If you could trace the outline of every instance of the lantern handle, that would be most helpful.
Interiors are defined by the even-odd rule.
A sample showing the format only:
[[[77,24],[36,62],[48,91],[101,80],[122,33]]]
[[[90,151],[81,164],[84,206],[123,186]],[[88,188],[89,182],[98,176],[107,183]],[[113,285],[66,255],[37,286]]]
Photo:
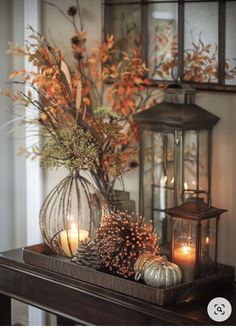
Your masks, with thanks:
[[[184,203],[184,194],[187,193],[197,194],[197,199],[198,197],[198,195],[201,194],[206,194],[207,196],[207,200],[208,208],[212,207],[211,206],[211,198],[210,194],[206,191],[202,190],[188,189],[184,189],[181,194],[181,199]]]

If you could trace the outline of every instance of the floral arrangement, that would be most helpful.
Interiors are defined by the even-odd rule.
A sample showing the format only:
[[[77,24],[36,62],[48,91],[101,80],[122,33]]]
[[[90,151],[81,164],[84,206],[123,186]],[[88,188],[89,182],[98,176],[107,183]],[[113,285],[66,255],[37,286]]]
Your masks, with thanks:
[[[154,89],[148,88],[150,82],[146,77],[147,69],[142,59],[139,48],[133,48],[119,55],[119,61],[116,56],[118,50],[115,46],[114,36],[108,36],[104,42],[95,42],[95,46],[90,52],[87,48],[87,34],[84,30],[84,22],[78,2],[76,0],[76,6],[70,7],[67,13],[63,12],[53,4],[47,3],[55,7],[71,22],[74,29],[74,34],[71,39],[71,48],[75,63],[74,67],[69,67],[60,49],[50,43],[46,38],[29,27],[32,32],[29,43],[24,47],[10,43],[8,53],[27,57],[36,70],[32,71],[23,70],[12,72],[10,78],[24,77],[22,82],[12,80],[17,83],[29,86],[31,90],[27,94],[21,91],[14,95],[7,90],[2,93],[29,107],[34,111],[38,112],[38,116],[24,123],[39,126],[42,139],[42,147],[34,146],[26,151],[29,156],[40,156],[42,166],[49,168],[63,166],[73,171],[84,170],[89,170],[97,186],[106,198],[112,189],[117,178],[122,177],[124,173],[138,165],[137,152],[138,130],[132,118],[133,113],[144,109],[151,104],[160,93],[160,89]]]

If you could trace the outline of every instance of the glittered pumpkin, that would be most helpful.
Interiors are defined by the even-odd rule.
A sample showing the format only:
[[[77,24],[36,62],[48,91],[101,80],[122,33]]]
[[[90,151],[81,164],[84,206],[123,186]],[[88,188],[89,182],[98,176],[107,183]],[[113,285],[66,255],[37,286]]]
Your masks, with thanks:
[[[175,286],[181,283],[182,279],[182,272],[180,268],[175,264],[167,261],[168,260],[164,257],[153,263],[144,269],[144,280],[146,284],[155,287],[162,288],[166,288]]]
[[[144,273],[145,268],[146,268],[152,264],[160,260],[160,256],[158,256],[152,253],[144,252],[146,253],[143,253],[139,256],[134,265],[135,276],[135,280],[137,281],[141,279],[143,279]]]

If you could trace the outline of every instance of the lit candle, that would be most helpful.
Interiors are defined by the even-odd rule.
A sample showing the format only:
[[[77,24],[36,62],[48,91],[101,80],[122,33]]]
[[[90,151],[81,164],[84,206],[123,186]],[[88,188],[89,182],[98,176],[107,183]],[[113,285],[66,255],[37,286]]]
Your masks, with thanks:
[[[160,209],[165,209],[166,207],[166,190],[167,176],[164,176],[164,177],[160,179]],[[159,231],[159,242],[162,243],[164,242],[163,238],[165,237],[163,234],[163,230],[161,226],[161,229]],[[166,215],[164,212],[159,212],[160,221],[161,225],[162,225]]]
[[[203,247],[202,251],[203,255],[203,259],[202,259],[203,261],[209,258],[210,241],[210,240],[211,239],[207,236],[205,239],[205,243],[203,243]]]
[[[186,182],[184,182],[184,190],[188,190],[188,183]]]
[[[73,222],[71,225],[71,229],[69,230],[64,230],[60,232],[60,238],[61,246],[66,256],[70,257],[77,251],[78,245],[80,241],[83,241],[88,238],[89,234],[90,233],[86,230],[81,229],[77,229],[75,224]]]
[[[186,282],[188,282],[194,280],[195,268],[196,252],[196,248],[191,246],[185,245],[182,246],[174,250],[174,261],[181,269],[183,273],[185,283]]]

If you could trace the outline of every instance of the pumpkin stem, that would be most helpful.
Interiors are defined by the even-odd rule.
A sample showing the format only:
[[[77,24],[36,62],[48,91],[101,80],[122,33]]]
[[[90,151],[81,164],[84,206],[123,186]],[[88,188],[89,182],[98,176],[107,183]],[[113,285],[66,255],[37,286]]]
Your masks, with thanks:
[[[162,256],[161,259],[161,263],[164,265],[166,265],[168,261],[166,256]]]
[[[140,272],[137,272],[135,275],[134,279],[137,281],[140,280],[140,279],[142,275]]]

